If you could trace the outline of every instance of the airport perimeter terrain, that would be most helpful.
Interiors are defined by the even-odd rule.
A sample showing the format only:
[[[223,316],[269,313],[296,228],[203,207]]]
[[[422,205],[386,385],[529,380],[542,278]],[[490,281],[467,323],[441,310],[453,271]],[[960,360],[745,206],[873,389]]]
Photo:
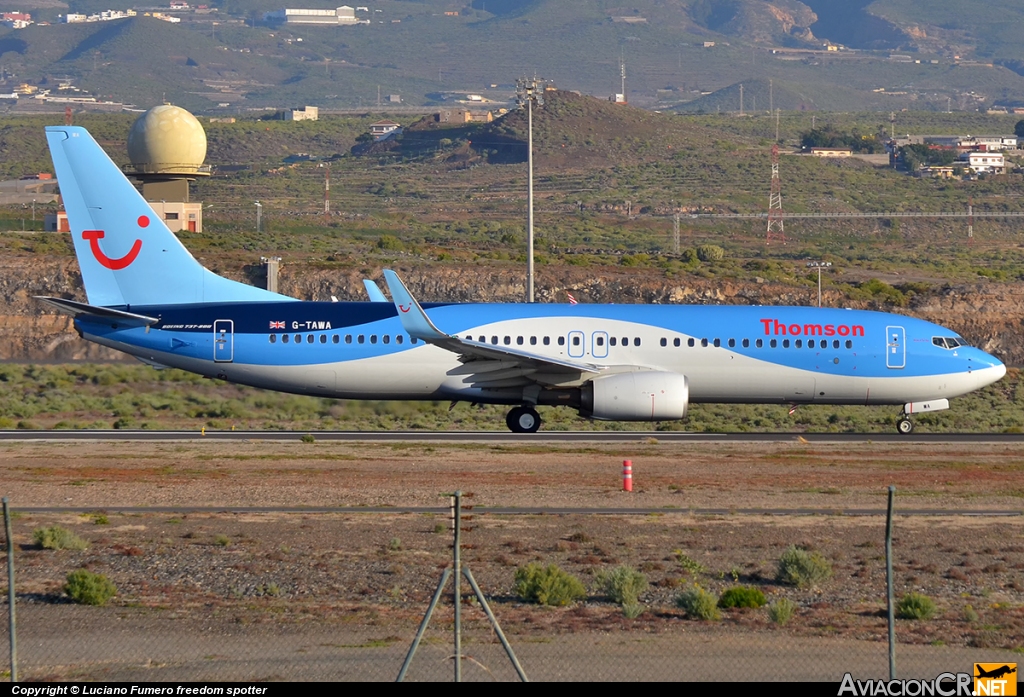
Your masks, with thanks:
[[[1017,443],[808,443],[796,437],[780,443],[670,443],[648,438],[632,443],[502,443],[265,441],[89,442],[0,442],[0,463],[13,509],[22,676],[51,679],[394,679],[451,550],[447,491],[472,493],[463,530],[463,561],[471,568],[531,679],[840,679],[846,670],[861,678],[887,675],[884,542],[886,486],[896,485],[895,566],[897,600],[913,590],[935,601],[933,618],[897,621],[899,675],[923,677],[969,669],[972,661],[1015,661],[1024,646],[1024,526],[1021,480],[1024,447]],[[733,586],[754,586],[771,601],[792,600],[796,610],[786,624],[773,623],[764,609],[722,610],[721,620],[696,620],[676,605],[677,596],[698,586],[718,595]],[[563,608],[524,603],[515,592],[515,572],[529,563],[556,564],[581,579],[589,595]],[[478,606],[465,599],[465,678],[515,679]],[[408,679],[448,679],[451,674],[451,604],[444,599]],[[805,589],[777,581],[778,559],[791,544],[821,554],[832,567],[831,577]],[[62,591],[67,573],[80,568],[106,575],[118,593],[105,608],[70,604]],[[639,616],[630,619],[601,586],[600,576],[624,564],[646,575]],[[35,530],[59,525],[88,543],[85,549],[45,550],[32,541]],[[621,492],[622,460],[633,461],[635,490]]]

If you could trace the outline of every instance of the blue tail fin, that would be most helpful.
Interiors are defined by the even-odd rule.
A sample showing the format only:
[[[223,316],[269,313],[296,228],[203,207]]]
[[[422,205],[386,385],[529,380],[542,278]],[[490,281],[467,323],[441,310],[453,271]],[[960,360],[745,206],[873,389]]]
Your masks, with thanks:
[[[204,268],[175,237],[138,192],[85,129],[80,127],[46,127],[48,143],[70,228],[89,303],[100,306],[150,305],[245,301],[285,301],[291,298],[221,277]]]

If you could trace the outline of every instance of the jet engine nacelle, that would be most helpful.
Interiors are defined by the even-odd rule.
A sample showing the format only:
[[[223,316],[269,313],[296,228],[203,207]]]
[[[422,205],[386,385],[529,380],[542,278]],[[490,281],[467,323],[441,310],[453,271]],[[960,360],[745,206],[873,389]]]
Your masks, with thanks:
[[[615,374],[596,378],[581,389],[581,414],[600,420],[637,421],[679,420],[684,418],[687,411],[689,398],[687,377],[677,373],[653,371],[644,371]]]

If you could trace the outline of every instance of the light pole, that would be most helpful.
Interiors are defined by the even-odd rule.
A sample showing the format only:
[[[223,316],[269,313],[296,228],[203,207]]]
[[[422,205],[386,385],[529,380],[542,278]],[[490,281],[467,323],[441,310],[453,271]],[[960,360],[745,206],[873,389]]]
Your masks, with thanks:
[[[535,77],[531,79],[523,78],[517,80],[517,98],[521,106],[525,102],[528,118],[528,209],[527,232],[527,261],[526,302],[531,303],[535,302],[534,283],[534,210],[533,177],[532,126],[532,106],[535,101],[543,106],[543,82]]]
[[[253,203],[256,207],[256,231],[257,233],[261,232],[262,204],[258,200]]]
[[[813,261],[806,264],[807,268],[813,268],[817,269],[818,293],[818,306],[820,309],[822,305],[821,294],[821,274],[823,268],[829,268],[833,265],[831,262]]]

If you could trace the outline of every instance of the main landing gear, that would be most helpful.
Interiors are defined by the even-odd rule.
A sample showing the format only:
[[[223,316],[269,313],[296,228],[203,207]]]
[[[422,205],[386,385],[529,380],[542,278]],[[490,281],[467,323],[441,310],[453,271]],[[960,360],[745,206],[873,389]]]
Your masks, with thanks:
[[[506,423],[509,429],[514,433],[533,433],[537,432],[541,424],[541,419],[536,410],[529,406],[522,406],[513,408],[509,411],[506,417]]]

